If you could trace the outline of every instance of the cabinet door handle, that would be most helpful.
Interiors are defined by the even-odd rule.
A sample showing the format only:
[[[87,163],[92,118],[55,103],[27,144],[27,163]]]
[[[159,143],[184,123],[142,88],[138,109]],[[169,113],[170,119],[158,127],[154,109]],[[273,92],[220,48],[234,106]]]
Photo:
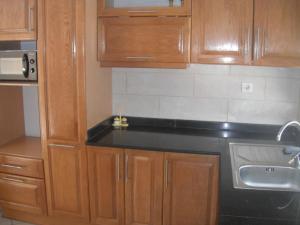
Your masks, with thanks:
[[[34,22],[33,19],[34,21],[34,7],[30,7],[29,10],[28,15],[29,31],[33,31],[34,30],[33,26]]]
[[[8,164],[0,164],[0,166],[6,168],[19,169],[23,169],[23,167],[18,165]]]
[[[127,184],[128,180],[128,156],[126,153],[125,160],[125,181]]]
[[[157,13],[157,10],[129,10],[128,13]]]
[[[70,145],[56,144],[49,144],[48,146],[52,147],[56,147],[69,148],[75,148],[75,146]]]
[[[166,190],[168,187],[169,177],[169,173],[168,175],[169,172],[169,168],[168,170],[169,165],[169,161],[167,160],[165,160],[165,186]]]
[[[21,183],[25,183],[25,181],[21,179],[6,177],[1,177],[0,179],[5,180],[3,181],[8,181]]]
[[[153,57],[147,56],[129,56],[125,58],[129,60],[140,61],[145,61],[153,59]]]
[[[120,158],[119,154],[117,154],[116,159],[116,173],[117,181],[121,180],[120,179]]]
[[[260,35],[261,37],[261,30],[259,26],[256,30],[256,38],[255,42],[256,40],[255,51],[256,51],[255,54],[255,60],[258,60],[260,55],[261,44],[260,41],[261,43],[260,37],[261,39]]]

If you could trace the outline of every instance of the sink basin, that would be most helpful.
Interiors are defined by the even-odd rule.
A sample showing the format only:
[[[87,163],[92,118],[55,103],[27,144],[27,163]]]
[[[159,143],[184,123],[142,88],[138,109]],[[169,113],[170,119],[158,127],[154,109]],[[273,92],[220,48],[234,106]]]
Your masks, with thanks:
[[[292,167],[288,163],[292,155],[286,155],[283,151],[286,146],[280,145],[264,145],[258,144],[236,143],[230,143],[230,152],[234,187],[240,189],[268,190],[300,192],[300,170],[296,168]]]

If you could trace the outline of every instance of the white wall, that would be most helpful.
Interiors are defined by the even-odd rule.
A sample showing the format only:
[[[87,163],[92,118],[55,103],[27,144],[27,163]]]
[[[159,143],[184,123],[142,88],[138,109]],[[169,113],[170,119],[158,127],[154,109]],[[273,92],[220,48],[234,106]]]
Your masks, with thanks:
[[[300,100],[300,69],[271,68],[263,67],[234,66],[212,65],[192,65],[184,70],[150,69],[133,69],[117,68],[113,69],[113,113],[117,114],[121,113],[128,116],[195,120],[216,121],[223,121],[247,123],[281,124],[289,120],[298,119],[300,112],[299,104]],[[253,84],[253,93],[242,93],[241,84],[245,81]]]
[[[40,137],[40,123],[39,118],[38,89],[35,87],[23,87],[23,99],[24,111],[25,131],[25,135],[28,136],[36,137]]]

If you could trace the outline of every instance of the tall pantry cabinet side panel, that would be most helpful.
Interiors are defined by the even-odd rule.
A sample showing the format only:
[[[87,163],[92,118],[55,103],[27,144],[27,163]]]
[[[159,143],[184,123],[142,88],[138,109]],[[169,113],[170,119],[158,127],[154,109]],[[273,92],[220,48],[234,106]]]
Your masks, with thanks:
[[[41,0],[39,6],[39,37],[38,41],[39,55],[39,73],[41,124],[43,149],[47,195],[48,212],[51,217],[68,221],[69,224],[73,223],[88,222],[89,218],[88,184],[87,169],[87,162],[85,145],[86,135],[85,72],[84,46],[85,30],[85,0]]]

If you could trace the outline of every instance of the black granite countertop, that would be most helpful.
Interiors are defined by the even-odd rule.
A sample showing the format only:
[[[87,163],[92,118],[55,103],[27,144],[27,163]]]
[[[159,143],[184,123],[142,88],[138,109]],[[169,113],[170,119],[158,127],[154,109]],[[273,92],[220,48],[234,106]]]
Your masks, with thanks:
[[[276,135],[280,127],[267,125],[257,125],[230,123],[202,122],[192,121],[171,120],[140,118],[133,118],[128,118],[130,126],[125,129],[115,129],[111,127],[112,118],[101,123],[89,131],[87,144],[94,146],[115,147],[133,149],[139,149],[157,151],[178,152],[198,154],[215,154],[220,155],[220,197],[220,225],[300,225],[300,197],[298,193],[267,191],[241,190],[235,189],[233,187],[230,156],[229,151],[229,142],[236,142],[274,144],[278,144],[275,140]],[[284,138],[288,144],[294,143],[299,139],[292,127]]]

